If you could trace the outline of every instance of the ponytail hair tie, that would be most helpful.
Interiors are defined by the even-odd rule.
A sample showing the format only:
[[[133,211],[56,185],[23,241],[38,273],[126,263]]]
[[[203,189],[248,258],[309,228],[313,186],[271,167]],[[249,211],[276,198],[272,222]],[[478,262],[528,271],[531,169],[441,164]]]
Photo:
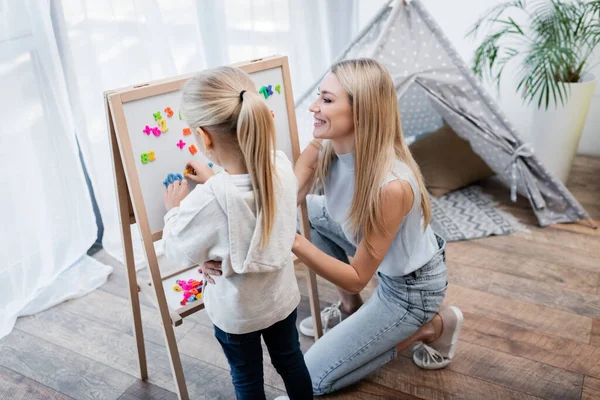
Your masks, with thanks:
[[[240,102],[243,101],[243,95],[246,91],[247,90],[242,90],[239,95],[240,99]]]

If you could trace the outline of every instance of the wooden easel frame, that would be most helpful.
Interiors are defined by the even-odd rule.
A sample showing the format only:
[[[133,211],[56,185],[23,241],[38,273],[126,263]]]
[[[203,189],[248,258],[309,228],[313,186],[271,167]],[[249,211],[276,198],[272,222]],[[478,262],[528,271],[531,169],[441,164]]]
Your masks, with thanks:
[[[185,400],[189,398],[180,356],[173,328],[183,323],[183,318],[205,308],[202,301],[192,302],[176,310],[171,310],[168,305],[162,281],[193,267],[190,267],[161,277],[158,260],[153,242],[162,238],[162,231],[152,232],[150,226],[141,188],[122,103],[180,90],[193,73],[172,78],[106,92],[104,93],[106,113],[110,138],[110,145],[114,166],[115,181],[128,282],[133,319],[134,336],[136,340],[141,380],[146,380],[148,376],[140,305],[139,292],[149,288],[153,288],[155,304],[160,313],[165,336],[165,340],[179,399]],[[286,56],[273,56],[233,65],[249,73],[281,67],[282,71],[294,163],[300,155],[297,127],[288,61]],[[138,284],[133,253],[133,246],[130,225],[137,222],[140,231],[151,277],[146,288]],[[317,340],[322,334],[319,299],[316,276],[312,271],[308,270],[308,288],[311,312]],[[301,223],[304,235],[311,239],[306,204],[305,200],[300,207]]]

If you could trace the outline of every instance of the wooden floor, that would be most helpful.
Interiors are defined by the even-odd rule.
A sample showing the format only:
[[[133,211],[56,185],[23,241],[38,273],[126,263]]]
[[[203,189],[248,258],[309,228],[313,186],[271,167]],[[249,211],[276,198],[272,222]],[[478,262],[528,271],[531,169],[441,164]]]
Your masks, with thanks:
[[[527,225],[531,232],[448,244],[449,286],[446,303],[459,306],[465,314],[465,322],[457,354],[449,368],[441,371],[424,371],[414,366],[408,355],[400,356],[361,383],[326,399],[600,399],[600,232],[575,224],[539,229],[526,201],[510,204],[506,190],[489,181],[485,187],[512,213]],[[157,311],[143,298],[143,315],[150,380],[145,383],[137,379],[137,363],[123,267],[101,251],[97,258],[116,267],[106,285],[85,297],[64,303],[40,314],[19,319],[13,332],[0,342],[0,399],[176,399]],[[193,399],[234,399],[226,361],[214,337],[208,317],[202,312],[187,318],[176,331],[190,393]],[[577,157],[568,186],[596,221],[600,220],[600,158]],[[265,352],[267,397],[271,399],[284,393],[282,382],[269,363]],[[320,279],[319,286],[323,304],[336,301],[335,289]],[[308,315],[307,301],[304,296],[299,312],[301,317]],[[373,281],[363,294],[368,298],[375,285]],[[310,340],[302,339],[303,351],[310,347]],[[300,280],[301,290],[306,294],[305,280]],[[303,278],[304,270],[298,269],[297,274]]]

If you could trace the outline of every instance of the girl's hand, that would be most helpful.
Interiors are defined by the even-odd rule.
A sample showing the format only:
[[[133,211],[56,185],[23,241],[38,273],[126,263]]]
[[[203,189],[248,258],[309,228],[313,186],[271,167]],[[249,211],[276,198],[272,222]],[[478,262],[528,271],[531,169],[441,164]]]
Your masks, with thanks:
[[[167,210],[169,210],[175,207],[179,207],[182,200],[187,196],[188,192],[187,185],[187,181],[184,180],[181,182],[177,180],[169,185],[164,195],[164,203]]]
[[[221,262],[217,261],[209,261],[204,263],[201,269],[205,281],[215,285],[215,281],[210,276],[218,276],[222,275]]]
[[[189,173],[184,175],[185,177],[199,184],[204,184],[210,177],[214,175],[214,173],[210,167],[206,164],[202,162],[194,161],[189,161],[186,165],[186,169],[188,169]]]

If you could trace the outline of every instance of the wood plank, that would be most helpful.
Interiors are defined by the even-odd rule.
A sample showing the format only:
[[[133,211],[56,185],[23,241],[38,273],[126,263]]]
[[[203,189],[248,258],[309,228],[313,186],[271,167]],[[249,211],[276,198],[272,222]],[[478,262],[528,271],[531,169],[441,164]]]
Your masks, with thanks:
[[[577,223],[567,224],[557,224],[546,227],[549,229],[554,229],[570,231],[570,232],[575,233],[596,237],[600,237],[600,229],[593,229],[586,225],[582,220]],[[600,219],[594,219],[595,225],[600,226]]]
[[[449,366],[451,370],[523,392],[546,399],[566,400],[571,399],[580,399],[584,375],[553,367],[545,364],[514,356],[470,343],[460,342],[457,356]]]
[[[538,235],[531,236],[531,234],[521,233],[516,233],[509,236],[497,236],[474,240],[473,242],[486,247],[492,248],[522,257],[524,259],[531,258],[535,258],[540,261],[551,263],[555,263],[588,270],[594,272],[600,272],[600,264],[597,258],[592,257],[598,250],[592,250],[578,249],[576,252],[555,242],[549,242],[543,239],[539,241],[535,240]]]
[[[563,311],[557,310],[518,300],[455,285],[451,283],[446,294],[445,304],[457,305],[463,312],[476,314],[518,326],[533,331],[565,338],[588,344],[590,340],[591,319]]]
[[[597,379],[589,377],[585,377],[582,397],[581,400],[596,400],[600,398],[600,379]]]
[[[577,155],[574,159],[572,165],[572,171],[580,172],[581,171],[588,171],[592,172],[596,171],[600,171],[600,156],[582,155]]]
[[[90,318],[107,326],[127,334],[133,336],[133,325],[130,304],[128,300],[103,291],[94,291],[84,297],[68,301],[56,307],[83,317]],[[158,312],[155,308],[141,305],[142,319],[145,340],[163,346],[164,344],[164,335]],[[189,332],[195,323],[186,319],[182,325],[178,326],[175,330],[176,338],[179,340]]]
[[[478,243],[470,242],[454,242],[447,245],[447,262],[451,270],[456,263],[502,273],[539,282],[551,283],[557,286],[595,294],[597,290],[597,283],[600,278],[600,273],[583,270],[559,264],[540,261],[535,258],[527,258],[484,246]]]
[[[328,400],[380,400],[384,399],[395,400],[415,400],[419,398],[409,394],[403,393],[382,385],[365,380],[335,393],[322,397]]]
[[[507,298],[519,299],[527,302],[544,306],[591,318],[600,316],[600,297],[595,294],[581,292],[574,290],[561,288],[555,285],[522,278],[511,275],[468,266],[456,262],[448,269],[448,280],[456,285],[495,294]]]
[[[421,369],[414,364],[412,359],[401,356],[385,365],[369,376],[368,380],[400,392],[407,393],[419,398],[431,400],[452,399],[477,400],[486,399],[500,399],[527,400],[540,399],[538,397],[527,394],[473,377],[462,374],[448,368],[435,371]]]
[[[147,382],[136,380],[117,400],[143,400],[147,399],[160,400],[177,400],[178,398],[175,393]]]
[[[516,356],[546,364],[566,370],[600,378],[600,348],[567,339],[545,335],[513,325],[470,313],[465,313],[465,318],[460,340]]]
[[[596,347],[600,347],[600,321],[599,319],[595,319],[592,323],[591,337],[590,342],[591,345]]]
[[[552,245],[557,245],[562,247],[579,251],[588,256],[598,260],[600,259],[600,242],[597,237],[577,234],[564,230],[547,229],[546,227],[532,226],[527,227],[532,233],[520,233],[515,235],[520,239],[534,241],[540,243],[548,243]]]
[[[25,330],[30,334],[78,354],[86,359],[91,359],[126,374],[137,370],[137,354],[135,348],[135,341],[133,337],[94,320],[70,313],[62,309],[53,308],[42,313],[19,319],[17,323],[19,329]],[[235,397],[233,387],[230,376],[227,370],[217,367],[180,353],[189,393],[191,398],[198,397],[231,399]],[[175,392],[175,386],[166,349],[165,347],[146,341],[149,375],[149,382],[165,389]],[[268,387],[268,392],[277,396],[282,392]],[[132,380],[119,394],[123,393],[133,382]],[[38,329],[41,325],[45,329]]]
[[[0,365],[10,369],[55,390],[77,399],[116,399],[136,380],[133,376],[85,357],[80,356],[74,352],[46,341],[15,328],[12,333],[0,342]],[[48,327],[39,324],[36,328],[38,332],[44,332]],[[135,352],[135,345],[132,340],[131,347]],[[137,358],[134,365],[137,370]]]
[[[0,399],[11,400],[68,400],[73,398],[58,392],[18,373],[6,368],[0,366]]]

